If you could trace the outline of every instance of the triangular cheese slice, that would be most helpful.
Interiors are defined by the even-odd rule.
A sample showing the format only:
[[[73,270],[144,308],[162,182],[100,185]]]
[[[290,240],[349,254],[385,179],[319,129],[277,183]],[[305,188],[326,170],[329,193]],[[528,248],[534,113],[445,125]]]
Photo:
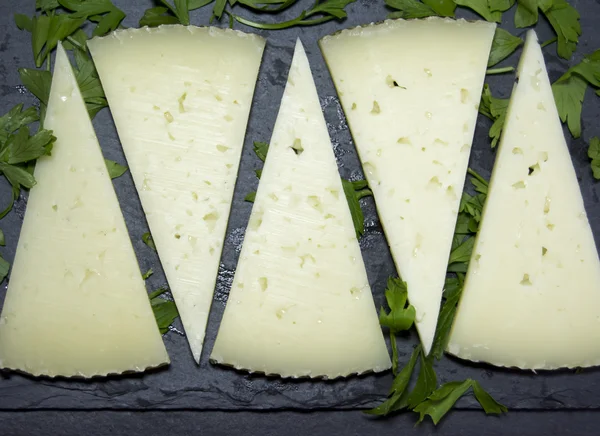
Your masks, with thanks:
[[[552,369],[562,367],[592,366],[600,364],[600,263],[578,183],[557,111],[542,52],[534,31],[529,31],[518,71],[518,81],[512,94],[481,224],[448,347],[449,352],[462,358],[504,366],[534,369]]]
[[[330,378],[368,371],[381,371],[390,367],[390,360],[378,321],[364,265],[310,68],[303,46],[298,40],[279,112],[225,312],[211,357],[213,361],[242,369],[287,377],[322,376]]]
[[[35,170],[36,185],[31,189],[6,298],[0,319],[0,367],[23,371],[34,375],[87,377],[143,370],[170,362],[150,305],[145,286],[114,190],[86,108],[64,49],[59,43],[44,128],[52,130],[57,139],[52,150],[52,155],[38,160]]]
[[[379,215],[398,271],[408,286],[409,301],[416,309],[416,324],[425,352],[429,352],[434,337],[451,245],[473,137],[489,52],[496,24],[481,22],[431,18],[424,20],[389,20],[379,24],[346,30],[322,39],[320,45],[338,91],[364,171],[375,198]]]
[[[261,37],[227,29],[174,26],[161,26],[157,28],[129,29],[116,32],[106,37],[93,39],[88,44],[101,79],[119,135],[162,265],[179,311],[194,358],[199,362],[226,229],[255,85],[265,42]]]

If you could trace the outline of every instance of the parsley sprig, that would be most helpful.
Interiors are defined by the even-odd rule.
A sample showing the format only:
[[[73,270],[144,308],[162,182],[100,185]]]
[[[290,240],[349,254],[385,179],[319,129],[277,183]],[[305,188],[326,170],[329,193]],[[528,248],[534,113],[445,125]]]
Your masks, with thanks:
[[[407,285],[399,278],[390,278],[385,294],[389,312],[382,308],[380,314],[380,324],[389,329],[392,348],[392,358],[394,379],[387,400],[375,408],[365,412],[370,415],[383,416],[402,411],[412,411],[419,414],[419,423],[428,415],[436,425],[448,413],[457,401],[471,389],[486,414],[499,414],[507,412],[507,408],[499,403],[476,381],[471,379],[449,382],[439,386],[433,363],[441,359],[448,342],[450,331],[462,290],[466,270],[473,250],[474,238],[481,220],[481,214],[488,188],[488,182],[480,175],[469,168],[469,172],[473,177],[471,181],[476,191],[475,195],[464,193],[461,204],[448,271],[457,273],[447,279],[443,296],[444,301],[439,317],[432,349],[429,356],[425,356],[420,344],[415,347],[407,364],[398,372],[398,356],[396,336],[412,327],[415,319],[415,308],[407,303]],[[418,363],[419,369],[418,375],[412,389],[408,389]]]
[[[558,55],[569,60],[576,48],[581,33],[580,16],[576,9],[565,0],[421,0],[385,0],[387,6],[396,10],[389,15],[390,18],[421,18],[438,15],[453,18],[458,7],[472,10],[487,21],[501,23],[502,15],[516,4],[515,23],[517,28],[533,27],[539,20],[539,10],[550,23],[556,34]],[[504,40],[501,46],[496,47],[497,52],[492,51],[492,58],[502,60],[518,47],[517,40],[508,41]],[[503,31],[500,35],[497,33],[498,42],[507,35]],[[503,58],[500,54],[511,49]]]
[[[229,26],[233,26],[234,21],[252,27],[265,30],[279,30],[297,26],[312,26],[336,19],[344,19],[347,15],[345,7],[356,0],[316,0],[312,6],[300,12],[298,16],[292,19],[284,21],[268,22],[258,21],[233,13],[233,7],[238,6],[256,13],[274,14],[290,7],[299,0],[173,0],[173,4],[166,0],[156,0],[158,5],[146,10],[139,24],[143,26],[155,27],[164,24],[190,24],[190,11],[198,9],[212,4],[212,14],[211,21],[220,19],[227,14],[229,18]]]

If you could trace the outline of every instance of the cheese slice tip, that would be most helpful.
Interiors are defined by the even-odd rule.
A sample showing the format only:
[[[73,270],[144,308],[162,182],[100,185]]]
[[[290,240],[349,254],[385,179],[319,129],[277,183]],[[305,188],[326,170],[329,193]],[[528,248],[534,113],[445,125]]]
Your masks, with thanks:
[[[89,377],[143,370],[169,362],[149,301],[140,271],[108,172],[83,100],[64,49],[59,43],[44,128],[52,130],[57,139],[49,156],[39,158],[35,170],[36,185],[31,189],[6,298],[0,319],[0,367],[23,371],[33,375]]]
[[[488,362],[495,365],[528,369],[552,369],[564,367],[586,367],[600,364],[600,261],[555,103],[542,52],[535,33],[529,31],[518,70],[518,81],[513,91],[496,160],[481,224],[448,347],[450,353],[465,359]]]
[[[302,44],[298,40],[281,104],[227,305],[211,357],[212,361],[251,371],[290,377],[323,377],[332,378],[370,371],[381,371],[391,367],[390,360],[379,324],[361,254],[307,57]]]
[[[100,76],[129,166],[164,270],[180,314],[193,356],[199,362],[215,284],[253,93],[265,43],[261,37],[227,29],[175,25],[150,28],[120,30],[108,36],[91,40],[88,45]]]
[[[388,20],[384,22],[346,30],[322,39],[320,45],[338,92],[364,171],[375,197],[377,208],[398,272],[407,283],[409,300],[416,310],[416,324],[424,350],[427,354],[433,342],[455,225],[472,143],[481,93],[491,44],[496,25],[488,22],[431,18],[422,20]]]

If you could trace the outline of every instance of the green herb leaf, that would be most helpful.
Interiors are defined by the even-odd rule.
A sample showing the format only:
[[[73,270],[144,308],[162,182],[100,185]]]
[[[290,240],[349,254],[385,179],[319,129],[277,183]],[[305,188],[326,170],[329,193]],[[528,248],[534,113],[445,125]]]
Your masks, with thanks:
[[[150,268],[142,276],[143,280],[147,280],[149,277],[153,275],[153,270],[154,269]]]
[[[508,411],[507,407],[497,402],[488,392],[484,390],[478,382],[472,379],[472,385],[475,397],[484,410],[486,414],[490,414],[499,415]]]
[[[151,304],[157,323],[160,333],[164,334],[168,332],[168,328],[179,315],[175,302],[158,297],[164,293],[169,289],[165,288],[161,288],[149,294],[149,297]]]
[[[425,358],[424,353],[420,353],[420,369],[417,381],[407,400],[408,406],[412,409],[422,402],[433,392],[437,385],[437,378],[432,365],[432,356],[426,357]]]
[[[57,8],[60,6],[57,0],[36,0],[36,10],[47,11],[49,11]]]
[[[515,3],[515,0],[488,0],[491,12],[504,12],[511,8]]]
[[[471,257],[472,252],[474,246],[475,238],[467,238],[462,244],[452,251],[450,255],[449,264],[451,265],[455,263],[468,263]]]
[[[311,9],[302,11],[297,17],[287,21],[277,23],[272,23],[256,22],[234,14],[229,14],[232,18],[240,23],[251,27],[268,30],[279,30],[297,26],[310,26],[315,25],[336,19],[342,19],[346,17],[345,7],[356,0],[317,0]]]
[[[513,53],[523,42],[521,38],[514,36],[509,32],[497,26],[495,33],[490,54],[488,61],[488,67],[493,66],[505,59]]]
[[[489,85],[485,84],[479,108],[479,112],[494,121],[491,127],[488,135],[492,140],[491,144],[493,149],[497,145],[501,137],[502,130],[504,126],[509,103],[509,99],[502,99],[493,97]]]
[[[139,22],[140,27],[146,26],[151,27],[156,27],[162,25],[179,24],[179,19],[175,16],[170,13],[170,9],[165,7],[158,6],[146,10],[143,15]]]
[[[598,180],[600,179],[600,140],[597,136],[590,139],[590,144],[588,150],[588,156],[591,160],[591,166],[593,173],[594,178]]]
[[[254,151],[258,158],[264,162],[266,159],[269,147],[269,144],[265,142],[261,142],[255,141],[253,145],[253,147]]]
[[[245,196],[244,201],[250,202],[253,203],[255,202],[256,195],[256,191],[252,191]]]
[[[394,379],[390,393],[390,397],[380,405],[372,409],[365,411],[366,414],[380,416],[385,416],[391,413],[405,408],[408,406],[406,398],[407,396],[407,388],[413,373],[417,361],[422,351],[421,345],[418,345],[414,350],[408,363]]]
[[[364,233],[364,215],[360,206],[359,200],[365,196],[372,195],[371,189],[362,189],[358,191],[355,190],[354,183],[344,179],[342,179],[342,186],[348,203],[356,233],[357,238],[360,238]]]
[[[1,282],[7,277],[10,267],[10,263],[0,256],[0,282]]]
[[[417,405],[413,410],[420,414],[419,422],[422,422],[426,415],[430,416],[436,425],[448,412],[454,405],[459,398],[466,393],[468,389],[472,386],[472,380],[468,379],[463,382],[450,382],[443,385],[430,395],[427,400]]]
[[[31,123],[39,120],[39,116],[36,109],[30,106],[27,110],[23,111],[23,104],[19,104],[15,106],[7,113],[0,118],[0,144],[5,143],[8,139],[10,134]]]
[[[455,12],[456,6],[457,6],[454,0],[422,0],[424,4],[428,6],[434,10],[436,14],[445,17],[453,17]]]
[[[30,173],[24,168],[20,166],[5,164],[7,163],[0,162],[0,170],[6,177],[11,184],[11,185],[16,186],[20,185],[24,187],[29,189],[33,187],[36,183],[36,182],[32,174]]]
[[[448,344],[451,329],[455,315],[458,302],[459,302],[462,291],[462,280],[458,278],[450,278],[446,280],[446,284],[444,292],[445,301],[439,315],[435,336],[430,354],[439,361],[442,357],[444,352]]]
[[[6,245],[4,232],[0,229],[0,246],[4,246]]]
[[[517,7],[515,17],[515,27],[520,28],[529,27],[535,25],[537,22],[539,17],[538,10],[538,0],[517,0]]]
[[[557,51],[558,55],[565,59],[570,59],[575,50],[580,36],[582,32],[579,20],[580,16],[576,9],[569,5],[566,0],[537,0],[544,4],[540,6],[546,17],[556,32],[558,40]]]
[[[465,7],[471,9],[481,16],[486,20],[492,22],[500,22],[501,20],[502,13],[497,11],[492,11],[488,2],[488,0],[453,0],[457,5]]]
[[[25,30],[31,32],[32,32],[33,28],[33,22],[31,18],[25,15],[21,14],[16,14],[14,15],[15,23],[20,30]]]
[[[156,251],[156,247],[153,240],[152,235],[148,232],[147,232],[142,235],[142,241],[149,247],[153,250]]]
[[[23,84],[35,97],[39,99],[42,104],[47,106],[50,92],[52,77],[51,73],[49,71],[32,69],[21,68],[18,71]]]
[[[400,12],[390,14],[390,18],[402,18],[407,19],[420,18],[424,18],[438,15],[435,10],[423,3],[417,0],[385,0],[386,5],[391,8],[396,9]]]
[[[35,160],[41,156],[49,153],[56,138],[53,136],[51,131],[46,130],[42,130],[33,136],[29,136],[29,129],[26,127],[21,127],[19,131],[15,134],[10,136],[3,147],[0,153],[0,161],[11,165],[24,163]]]
[[[110,178],[113,179],[117,178],[121,176],[127,171],[128,167],[126,166],[121,165],[114,161],[107,159],[105,159],[105,161],[108,171]]]
[[[581,135],[581,115],[584,97],[588,84],[600,89],[600,49],[585,57],[583,61],[571,68],[556,81],[552,86],[554,96],[558,111],[562,122],[566,122],[571,133],[574,138],[579,138]]]
[[[415,308],[411,305],[407,303],[407,284],[400,278],[389,278],[385,292],[386,301],[390,310],[388,313],[383,307],[380,309],[379,320],[381,325],[389,328],[394,333],[408,330],[413,325],[416,314]]]

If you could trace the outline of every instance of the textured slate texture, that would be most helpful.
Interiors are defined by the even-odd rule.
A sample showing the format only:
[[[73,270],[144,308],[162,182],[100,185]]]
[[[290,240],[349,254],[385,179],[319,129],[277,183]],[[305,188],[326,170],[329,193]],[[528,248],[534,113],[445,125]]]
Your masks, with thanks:
[[[208,360],[227,298],[251,206],[242,200],[258,183],[253,171],[261,165],[252,151],[252,141],[269,141],[292,56],[295,38],[301,37],[309,56],[342,176],[349,178],[362,177],[355,149],[331,80],[317,44],[319,38],[340,29],[383,19],[387,12],[381,0],[359,0],[349,7],[349,19],[341,23],[328,23],[314,28],[298,28],[276,32],[257,31],[269,39],[258,81],[213,305],[210,317],[205,347],[199,368],[193,361],[179,323],[164,338],[173,363],[169,368],[146,374],[89,381],[36,379],[15,374],[0,373],[0,410],[29,409],[313,409],[339,409],[369,407],[383,399],[391,382],[391,374],[370,375],[337,381],[293,381],[249,375],[211,365]],[[477,379],[500,401],[512,409],[600,409],[600,370],[591,369],[579,374],[569,371],[535,374],[466,363],[448,357],[436,365],[441,382],[469,377]],[[20,86],[17,67],[32,67],[30,37],[13,26],[12,14],[16,12],[31,14],[34,1],[3,0],[0,4],[0,114],[19,102],[33,103],[35,99]],[[591,136],[600,135],[598,99],[589,91],[584,108],[584,134],[581,140],[570,140],[570,147],[586,203],[588,213],[597,241],[600,236],[600,189],[592,177],[586,153],[586,145]],[[147,227],[131,177],[128,173],[114,182],[142,270],[153,267],[155,273],[147,283],[150,290],[166,283],[158,258],[140,239]],[[378,307],[383,303],[383,292],[387,278],[395,272],[372,200],[367,198],[364,202],[367,232],[360,242]],[[600,2],[588,0],[572,0],[582,15],[583,33],[575,61],[600,46],[600,34],[594,27],[600,15]],[[126,163],[108,110],[104,110],[93,120],[105,157]],[[480,116],[470,165],[487,177],[490,173],[494,156],[486,139],[490,121]],[[6,235],[7,246],[0,251],[10,262],[13,258],[26,202],[24,195],[13,210],[0,224]],[[151,1],[114,1],[127,12],[126,26],[137,26],[137,21]],[[545,49],[549,70],[553,80],[565,71],[567,64],[556,56],[554,45]],[[508,97],[512,88],[512,75],[489,77],[495,95]],[[415,334],[399,345],[400,355],[406,360],[417,340]],[[210,10],[193,15],[192,24],[207,24]],[[553,36],[547,24],[543,22],[537,28],[542,41]],[[6,184],[0,181],[0,198],[3,204],[10,196]],[[462,408],[477,408],[473,398],[467,397],[458,404]],[[293,18],[299,11],[298,7],[276,17],[280,19]],[[506,14],[505,27],[514,31],[511,14]],[[504,63],[514,66],[519,58],[516,54]],[[0,305],[5,297],[5,283],[0,291]],[[302,6],[308,7],[311,2],[301,0]],[[240,30],[254,31],[237,25]]]

